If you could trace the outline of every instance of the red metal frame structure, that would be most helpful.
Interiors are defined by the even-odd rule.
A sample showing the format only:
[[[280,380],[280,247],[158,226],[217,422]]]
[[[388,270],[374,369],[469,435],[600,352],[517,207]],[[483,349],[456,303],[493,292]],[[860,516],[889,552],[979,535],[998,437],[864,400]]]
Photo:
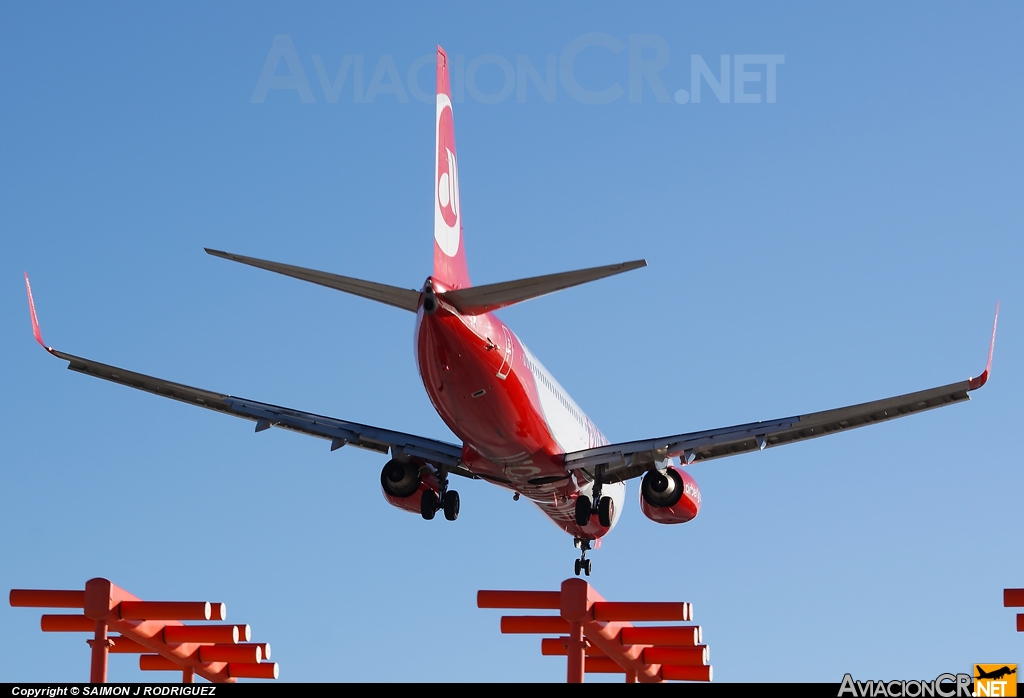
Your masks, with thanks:
[[[270,657],[270,648],[268,643],[250,643],[249,625],[186,625],[180,621],[225,621],[226,609],[224,603],[194,602],[161,602],[143,601],[104,578],[93,578],[86,583],[84,591],[15,589],[10,591],[10,606],[19,607],[83,609],[83,614],[43,614],[40,628],[45,632],[92,632],[90,683],[105,683],[107,679],[108,653],[139,653],[141,670],[173,670],[182,672],[183,682],[191,683],[195,674],[214,682],[234,682],[238,678],[277,679],[278,663],[261,661]],[[111,637],[110,630],[120,634]]]
[[[651,626],[634,626],[631,621],[692,621],[692,606],[684,602],[607,602],[583,579],[574,578],[563,581],[560,591],[478,591],[477,606],[481,608],[558,610],[559,615],[523,616],[502,616],[501,633],[557,633],[560,637],[541,639],[542,655],[567,656],[567,682],[582,683],[585,673],[624,673],[628,682],[659,682],[667,680],[712,681],[712,668],[708,663],[708,647],[702,643],[701,627],[691,625]]]
[[[1004,607],[1024,607],[1024,589],[1004,589]],[[1024,613],[1018,613],[1016,617],[1016,628],[1018,632],[1024,632]]]

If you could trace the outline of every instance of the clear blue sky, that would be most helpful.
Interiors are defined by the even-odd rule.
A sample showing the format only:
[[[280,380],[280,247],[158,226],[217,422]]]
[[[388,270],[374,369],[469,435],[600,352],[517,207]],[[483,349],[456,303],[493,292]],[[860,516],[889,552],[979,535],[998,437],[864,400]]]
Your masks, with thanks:
[[[667,434],[831,408],[954,382],[982,371],[995,301],[1003,307],[992,381],[968,403],[832,437],[691,467],[703,491],[703,511],[690,525],[662,527],[642,517],[631,482],[628,512],[595,556],[593,584],[609,599],[689,600],[705,629],[717,680],[926,679],[980,662],[1024,662],[1024,643],[1000,597],[1003,587],[1023,585],[1020,440],[1024,89],[1021,5],[663,5],[641,10],[610,5],[423,6],[267,5],[5,5],[0,8],[4,86],[0,102],[0,425],[0,587],[80,588],[89,577],[104,575],[143,598],[226,601],[230,620],[249,623],[273,648],[285,680],[560,680],[565,662],[540,656],[538,638],[499,635],[498,612],[475,609],[477,588],[553,589],[571,573],[575,550],[533,506],[485,483],[463,483],[460,521],[427,521],[388,506],[379,492],[380,456],[277,430],[253,435],[252,424],[66,371],[32,342],[21,273],[30,272],[47,342],[69,352],[209,389],[445,439],[452,438],[423,393],[412,354],[412,317],[399,310],[206,256],[206,246],[417,288],[431,270],[433,109],[409,91],[408,68],[439,44],[464,61],[464,99],[454,107],[468,257],[474,280],[483,283],[644,257],[651,267],[501,312],[612,441]],[[82,680],[88,674],[88,650],[81,635],[42,635],[36,611],[0,606],[0,681]],[[256,90],[277,35],[287,35],[301,74],[282,60],[274,73],[297,89]],[[700,103],[689,98],[694,54],[719,79],[722,55],[730,60],[730,90],[717,96],[703,77]],[[771,104],[766,65],[748,64],[737,104],[736,65],[744,56],[781,57]],[[518,78],[522,55],[545,81],[549,55],[556,71],[553,96]],[[134,657],[114,656],[111,676],[137,680]],[[586,95],[618,85],[620,97],[590,105]],[[352,57],[344,85],[333,84],[346,55]],[[416,84],[434,90],[429,64]],[[561,64],[578,47],[567,83]]]

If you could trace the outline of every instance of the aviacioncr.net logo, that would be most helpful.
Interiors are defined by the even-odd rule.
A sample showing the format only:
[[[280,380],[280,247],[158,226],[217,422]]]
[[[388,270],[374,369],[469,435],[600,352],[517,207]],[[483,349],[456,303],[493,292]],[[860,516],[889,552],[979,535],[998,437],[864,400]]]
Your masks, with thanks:
[[[973,695],[977,697],[1015,697],[1017,693],[1017,664],[974,664],[974,673],[975,689]]]
[[[957,674],[945,673],[930,681],[920,680],[893,680],[888,682],[879,680],[857,681],[848,672],[843,678],[838,697],[850,696],[854,698],[872,698],[877,697],[900,698],[955,698],[968,698],[972,696],[971,687],[972,675],[961,673]]]

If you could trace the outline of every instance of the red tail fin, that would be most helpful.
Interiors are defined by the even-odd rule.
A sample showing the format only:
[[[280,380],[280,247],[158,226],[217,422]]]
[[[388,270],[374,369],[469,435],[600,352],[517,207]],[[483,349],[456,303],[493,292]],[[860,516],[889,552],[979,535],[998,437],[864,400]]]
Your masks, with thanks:
[[[454,133],[447,53],[438,45],[437,52],[436,142],[437,161],[435,179],[434,269],[433,276],[450,289],[465,288],[471,285],[466,261],[463,234],[458,169]]]

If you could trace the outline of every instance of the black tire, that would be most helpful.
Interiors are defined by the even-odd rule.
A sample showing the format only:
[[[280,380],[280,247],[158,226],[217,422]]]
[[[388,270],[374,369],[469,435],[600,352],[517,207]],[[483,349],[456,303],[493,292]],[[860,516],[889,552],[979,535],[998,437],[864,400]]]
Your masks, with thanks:
[[[578,576],[581,574],[583,560],[577,559],[574,565],[575,575]]]
[[[614,503],[610,497],[602,497],[598,504],[597,511],[599,523],[604,527],[610,527],[614,513]]]
[[[424,491],[421,497],[420,508],[423,519],[432,521],[438,508],[438,497],[436,492],[428,489]]]
[[[587,560],[583,561],[583,569],[585,576],[589,577],[591,575],[592,567],[592,560]]]
[[[445,495],[443,501],[444,516],[449,521],[454,521],[458,518],[460,507],[460,500],[458,492],[450,489]]]
[[[575,521],[578,526],[585,526],[589,523],[592,513],[592,507],[590,498],[585,495],[579,495],[576,500],[575,505]]]

